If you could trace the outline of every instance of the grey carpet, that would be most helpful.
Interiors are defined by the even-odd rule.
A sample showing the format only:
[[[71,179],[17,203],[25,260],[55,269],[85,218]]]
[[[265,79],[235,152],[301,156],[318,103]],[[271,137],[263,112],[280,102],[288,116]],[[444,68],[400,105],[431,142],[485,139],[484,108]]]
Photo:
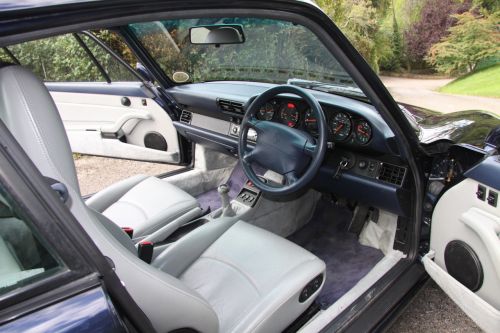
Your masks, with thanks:
[[[323,309],[331,305],[348,291],[375,266],[377,262],[383,258],[383,253],[379,250],[359,244],[358,239],[356,235],[345,231],[353,215],[347,208],[340,209],[323,198],[319,202],[311,221],[304,227],[293,234],[288,239],[305,248],[323,260],[326,265],[326,280],[323,288],[317,300]]]

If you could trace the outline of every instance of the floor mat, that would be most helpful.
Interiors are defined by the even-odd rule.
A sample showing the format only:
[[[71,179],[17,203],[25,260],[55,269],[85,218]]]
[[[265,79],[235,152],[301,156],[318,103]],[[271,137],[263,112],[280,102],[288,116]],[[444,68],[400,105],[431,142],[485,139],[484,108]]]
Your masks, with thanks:
[[[358,239],[356,235],[345,231],[352,215],[348,209],[339,208],[323,199],[319,203],[311,221],[304,227],[293,234],[288,239],[308,250],[323,260],[326,265],[326,280],[323,288],[317,300],[323,309],[331,305],[348,291],[375,266],[377,262],[383,258],[383,253],[379,250],[359,244]]]

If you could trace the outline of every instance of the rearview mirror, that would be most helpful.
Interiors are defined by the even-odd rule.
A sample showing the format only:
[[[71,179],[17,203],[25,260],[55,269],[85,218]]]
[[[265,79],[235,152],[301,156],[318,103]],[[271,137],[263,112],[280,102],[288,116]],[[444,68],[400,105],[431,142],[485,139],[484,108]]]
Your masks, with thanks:
[[[190,42],[193,44],[197,44],[208,45],[213,44],[217,45],[226,44],[237,44],[244,43],[245,39],[242,27],[241,25],[208,25],[206,26],[196,26],[190,28]]]

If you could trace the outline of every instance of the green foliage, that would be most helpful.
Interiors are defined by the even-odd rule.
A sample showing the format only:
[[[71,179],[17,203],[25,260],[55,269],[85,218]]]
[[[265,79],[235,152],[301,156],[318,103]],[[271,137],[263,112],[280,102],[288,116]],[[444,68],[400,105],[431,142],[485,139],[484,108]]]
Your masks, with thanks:
[[[449,35],[440,42],[432,46],[426,59],[431,64],[440,72],[448,74],[454,74],[474,71],[479,63],[484,60],[493,57],[498,57],[500,53],[500,33],[498,29],[500,22],[500,12],[489,15],[485,14],[479,16],[475,14],[475,9],[469,11],[458,15],[453,15],[457,20],[457,24],[449,29]]]
[[[23,65],[29,68],[44,81],[55,81],[60,82],[65,81],[69,82],[74,81],[92,82],[97,81],[105,81],[103,76],[90,57],[80,45],[75,37],[70,34],[22,43],[8,47],[9,49],[19,61]],[[83,41],[92,52],[113,81],[125,81],[136,80],[134,76],[99,46],[93,42],[90,38],[84,35],[80,35]]]
[[[456,79],[440,89],[441,92],[456,94],[470,95],[492,97],[500,98],[500,64],[499,64],[479,70]]]
[[[339,0],[335,1],[327,0],[320,0],[316,2],[336,24],[347,37],[354,46],[370,64],[374,70],[378,72],[379,58],[379,54],[376,42],[378,38],[377,34],[379,29],[379,25],[377,11],[373,5],[371,0]],[[377,1],[377,4],[384,7],[387,6],[387,1]]]
[[[8,47],[22,65],[28,66],[33,72],[45,81],[104,81],[97,68],[93,65],[91,60],[72,35],[61,36],[32,41]]]
[[[264,82],[283,83],[290,78],[298,78],[317,81],[349,84],[353,85],[352,81],[336,60],[313,33],[304,27],[290,22],[252,18],[228,18],[210,22],[201,22],[197,20],[174,20],[135,24],[129,25],[142,44],[154,58],[167,75],[171,76],[177,71],[187,72],[193,82],[216,80],[252,80]],[[189,27],[207,23],[214,24],[242,24],[245,35],[245,43],[226,45],[192,45],[189,40]]]

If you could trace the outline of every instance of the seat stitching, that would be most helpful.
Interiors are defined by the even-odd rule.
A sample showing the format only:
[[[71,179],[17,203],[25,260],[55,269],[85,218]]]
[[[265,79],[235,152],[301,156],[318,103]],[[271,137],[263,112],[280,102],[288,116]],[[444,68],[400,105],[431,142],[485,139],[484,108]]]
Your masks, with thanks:
[[[259,297],[262,296],[257,286],[256,282],[254,282],[252,278],[242,270],[232,263],[219,258],[210,256],[202,255],[198,260],[205,259],[217,261],[226,265],[232,268],[245,278],[248,280],[248,281],[256,291],[256,292]]]
[[[25,94],[24,94],[15,75],[14,75],[11,70],[9,74],[13,77],[14,84],[21,96],[23,100],[21,100],[25,107],[23,110],[30,120],[30,124],[35,135],[35,137],[41,150],[43,156],[46,160],[55,173],[59,175],[60,179],[65,183],[69,185],[70,184],[55,165],[50,157],[50,155],[43,139],[42,138],[43,136],[41,132],[41,128],[36,120],[33,116]]]

